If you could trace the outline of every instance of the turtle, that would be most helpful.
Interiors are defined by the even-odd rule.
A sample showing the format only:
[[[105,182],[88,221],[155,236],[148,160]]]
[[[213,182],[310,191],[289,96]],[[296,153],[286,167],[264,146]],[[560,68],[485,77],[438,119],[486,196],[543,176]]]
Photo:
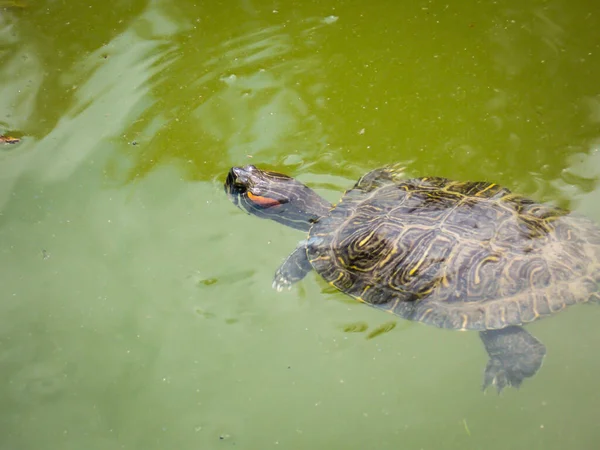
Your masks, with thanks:
[[[600,301],[600,229],[591,219],[550,204],[536,202],[491,182],[456,181],[440,177],[406,178],[402,167],[391,165],[367,172],[334,206],[307,186],[287,175],[249,165],[230,169],[223,187],[232,202],[247,213],[308,233],[276,271],[272,287],[278,290],[291,287],[313,270],[335,288],[359,301],[409,320],[448,329],[478,331],[489,358],[483,376],[482,389],[495,386],[499,394],[506,387],[520,387],[523,381],[537,373],[546,355],[545,345],[524,329],[523,325],[554,314],[574,304]]]

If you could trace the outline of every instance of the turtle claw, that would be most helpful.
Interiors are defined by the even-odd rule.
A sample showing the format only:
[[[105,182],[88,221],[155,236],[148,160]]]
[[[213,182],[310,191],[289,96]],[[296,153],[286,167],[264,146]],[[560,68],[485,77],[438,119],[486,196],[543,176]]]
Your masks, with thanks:
[[[303,279],[308,272],[312,270],[312,266],[308,260],[305,246],[307,241],[301,241],[294,251],[290,254],[276,272],[271,286],[279,292],[285,289],[290,290],[293,284]]]
[[[498,394],[501,394],[504,388],[511,387],[519,388],[525,378],[532,375],[525,374],[516,368],[506,367],[500,359],[494,358],[495,359],[490,359],[485,370],[482,390],[486,391],[489,386],[495,386]]]
[[[287,279],[283,276],[283,274],[278,271],[275,276],[275,278],[272,284],[273,289],[274,289],[278,292],[282,292],[284,289],[289,290],[291,289],[292,283]]]

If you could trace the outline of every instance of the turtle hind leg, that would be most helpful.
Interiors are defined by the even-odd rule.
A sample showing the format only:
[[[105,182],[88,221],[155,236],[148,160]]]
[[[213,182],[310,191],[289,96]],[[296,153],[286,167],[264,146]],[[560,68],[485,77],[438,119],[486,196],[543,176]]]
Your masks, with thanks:
[[[499,394],[507,386],[519,387],[525,378],[534,376],[541,366],[546,352],[545,346],[520,326],[511,326],[500,330],[481,331],[480,336],[490,358],[486,367],[484,375],[483,390],[494,384]]]
[[[293,284],[301,280],[313,269],[308,259],[306,251],[306,241],[302,241],[298,246],[286,259],[276,272],[274,278],[272,286],[278,291],[282,291],[285,288],[290,289]]]

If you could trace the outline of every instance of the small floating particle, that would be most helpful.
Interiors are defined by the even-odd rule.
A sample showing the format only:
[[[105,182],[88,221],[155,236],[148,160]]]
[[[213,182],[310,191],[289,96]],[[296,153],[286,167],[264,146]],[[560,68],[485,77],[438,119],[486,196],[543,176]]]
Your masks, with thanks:
[[[237,80],[237,76],[234,74],[230,74],[229,76],[221,77],[221,81],[228,85],[233,85]]]
[[[212,319],[216,317],[216,315],[212,313],[205,311],[200,308],[196,308],[195,313],[196,311],[196,314],[206,319]]]
[[[219,281],[218,280],[217,278],[208,278],[206,279],[201,280],[197,283],[207,286],[209,286],[215,284]]]

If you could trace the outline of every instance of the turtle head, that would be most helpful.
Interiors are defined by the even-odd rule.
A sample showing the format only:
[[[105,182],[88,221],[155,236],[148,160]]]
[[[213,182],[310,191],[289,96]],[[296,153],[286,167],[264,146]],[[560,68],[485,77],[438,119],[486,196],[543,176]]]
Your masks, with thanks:
[[[234,167],[229,171],[224,185],[225,191],[230,199],[234,204],[250,214],[263,218],[267,218],[299,230],[308,231],[314,222],[329,211],[331,205],[312,190],[293,178],[283,174],[259,169],[252,165],[242,167]]]

